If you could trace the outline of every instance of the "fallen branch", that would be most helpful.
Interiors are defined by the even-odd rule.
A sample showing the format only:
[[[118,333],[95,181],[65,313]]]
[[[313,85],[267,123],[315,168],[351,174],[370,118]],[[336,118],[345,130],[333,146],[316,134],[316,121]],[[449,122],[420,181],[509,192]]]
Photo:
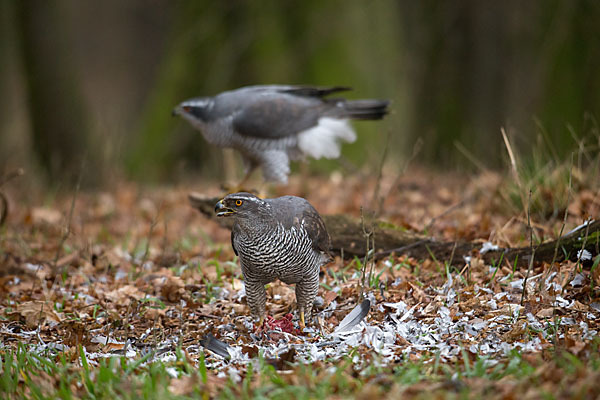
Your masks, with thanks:
[[[450,260],[456,265],[464,264],[464,256],[479,256],[487,263],[497,263],[502,259],[506,260],[511,264],[515,263],[519,266],[528,266],[532,253],[535,252],[535,263],[543,262],[562,261],[566,258],[576,260],[578,251],[582,250],[582,245],[587,230],[587,237],[584,248],[590,252],[593,256],[597,255],[600,244],[600,221],[591,222],[573,231],[558,239],[560,251],[555,257],[555,249],[558,240],[549,241],[532,247],[528,246],[519,248],[502,248],[479,254],[482,242],[451,241],[445,242],[394,227],[390,224],[382,221],[373,221],[373,235],[376,243],[375,258],[380,259],[395,253],[406,255],[419,259],[434,257],[439,260]],[[338,254],[342,253],[346,256],[364,257],[367,250],[361,220],[342,214],[322,216],[332,241],[332,251]],[[208,218],[215,219],[222,227],[231,228],[232,221],[228,219],[216,219],[214,212],[214,206],[219,199],[214,197],[208,198],[196,193],[191,193],[188,198],[192,206]]]

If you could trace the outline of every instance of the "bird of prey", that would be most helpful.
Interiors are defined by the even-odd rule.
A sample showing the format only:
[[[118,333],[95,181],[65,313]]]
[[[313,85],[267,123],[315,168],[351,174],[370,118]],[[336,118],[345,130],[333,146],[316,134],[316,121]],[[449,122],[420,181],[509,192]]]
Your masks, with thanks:
[[[329,253],[331,242],[322,219],[312,205],[305,199],[293,196],[286,196],[270,199],[261,199],[249,193],[242,192],[227,195],[215,205],[216,216],[233,218],[231,241],[235,254],[239,256],[246,291],[247,301],[253,316],[258,319],[261,327],[265,316],[266,294],[264,285],[277,279],[287,284],[296,284],[295,293],[300,319],[300,326],[304,328],[306,319],[310,318],[313,302],[318,292],[320,267],[331,261]]]
[[[318,87],[279,85],[259,85],[245,87],[221,93],[213,97],[199,97],[182,102],[173,110],[173,114],[182,116],[194,127],[200,130],[207,141],[216,146],[233,148],[240,152],[246,169],[246,176],[242,182],[246,181],[255,168],[262,167],[264,179],[285,185],[290,171],[289,161],[303,159],[307,156],[317,159],[324,157],[331,159],[340,157],[340,142],[353,142],[357,137],[348,120],[381,120],[387,112],[389,101],[372,99],[350,100],[339,98],[327,98],[331,94],[351,89],[344,87]]]

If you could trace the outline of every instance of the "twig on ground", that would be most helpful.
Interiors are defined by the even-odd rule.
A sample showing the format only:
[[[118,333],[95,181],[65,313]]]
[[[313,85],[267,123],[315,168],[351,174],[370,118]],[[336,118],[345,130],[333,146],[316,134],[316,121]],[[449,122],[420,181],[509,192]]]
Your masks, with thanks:
[[[519,192],[521,199],[523,207],[526,208],[527,204],[525,200],[523,184],[522,184],[517,168],[516,159],[513,151],[504,128],[501,128],[501,133],[509,156],[511,164],[511,170],[514,178],[519,188]]]
[[[378,172],[371,202],[375,208],[375,216],[380,215],[383,205],[384,197],[380,198],[379,194],[381,186],[381,182],[383,175],[383,168],[387,157],[391,135],[391,130],[388,130],[388,135],[387,133],[384,149],[380,161],[378,168]]]
[[[448,265],[452,266],[452,263],[455,253],[458,242],[457,238],[454,243],[454,245],[452,249],[448,263]]]
[[[366,271],[369,260],[370,247],[371,243],[371,238],[373,234],[373,228],[371,231],[367,231],[365,225],[364,211],[361,206],[360,210],[362,231],[366,241],[366,249],[363,262],[361,276],[361,281],[360,285],[361,285],[359,293],[359,299],[363,299],[364,294],[365,282],[367,276]],[[374,245],[372,250],[374,251]]]
[[[134,301],[131,300],[127,306],[127,310],[125,314],[125,320],[123,326],[124,331],[125,329],[125,340],[127,340],[128,333],[130,320],[133,313],[132,312],[132,306],[136,306],[137,309],[137,302],[136,300],[134,305]]]
[[[76,200],[79,192],[82,176],[83,169],[83,165],[82,165],[77,181],[74,194],[72,198],[69,212],[64,233],[60,241],[52,264],[53,268],[56,267],[57,262],[60,257],[62,248],[64,244],[70,235],[71,231],[71,225],[75,207]]]
[[[587,244],[587,242],[589,235],[589,228],[591,224],[587,222],[586,226],[586,230],[585,235],[583,238],[581,247],[577,254],[576,265],[575,263],[575,268],[570,271],[569,272],[569,276],[567,280],[567,284],[561,288],[561,297],[564,292],[565,288],[573,278],[574,271],[579,269],[581,265],[581,260],[584,254],[584,250]]]
[[[386,194],[383,198],[387,198],[394,189],[396,189],[400,182],[400,180],[412,162],[416,157],[419,153],[423,145],[423,141],[420,138],[415,141],[411,155],[400,169],[398,174],[389,188]]]
[[[44,322],[43,317],[43,313],[46,303],[45,301],[41,304],[40,311],[38,318],[38,323],[36,331],[38,338],[41,342],[44,346],[45,344],[45,343],[40,336],[39,332],[40,333],[43,322]]]
[[[145,249],[139,264],[140,268],[143,268],[145,263],[147,260],[149,254],[151,239],[154,230],[158,222],[158,219],[161,211],[163,207],[163,201],[161,201],[157,210],[156,214],[153,218],[151,222],[151,223],[147,237]]]
[[[560,241],[564,231],[567,221],[569,204],[571,196],[572,186],[572,181],[573,159],[574,155],[575,154],[571,153],[571,163],[569,171],[568,191],[567,198],[563,220],[558,237],[557,236],[556,244],[554,250],[554,254],[549,268],[544,277],[544,279],[540,280],[540,286],[546,277],[554,268],[554,264],[557,258]]]
[[[527,217],[528,225],[530,236],[530,256],[529,263],[526,275],[524,279],[523,286],[522,296],[521,298],[520,305],[524,305],[523,304],[527,291],[527,281],[529,277],[531,270],[533,266],[535,255],[535,249],[533,246],[533,230],[531,226],[530,213],[530,207],[532,191],[529,189],[529,194],[527,206]]]
[[[447,215],[457,209],[465,205],[470,201],[471,201],[473,197],[471,196],[467,196],[458,202],[449,207],[441,213],[431,218],[431,219],[423,229],[421,232],[423,233],[428,232],[436,221],[441,218]]]
[[[422,239],[420,240],[419,240],[404,246],[388,250],[378,252],[374,254],[374,258],[376,259],[380,259],[384,257],[386,257],[394,253],[398,254],[402,254],[405,251],[410,249],[421,245],[430,241],[430,239]]]
[[[69,213],[66,221],[66,225],[64,230],[64,234],[62,235],[57,247],[56,252],[54,259],[51,264],[51,268],[54,270],[56,269],[57,263],[60,257],[62,249],[71,232],[71,226],[76,200],[79,192],[82,175],[83,173],[84,163],[82,163],[76,184],[74,193],[71,202]],[[36,285],[35,286],[36,281],[34,281],[31,288],[30,295],[31,297],[33,295]],[[41,266],[41,262],[37,266],[35,273],[35,277],[39,272]],[[53,286],[55,285],[58,279],[58,275],[54,281]],[[43,290],[43,284],[42,287]]]
[[[178,346],[183,349],[184,332],[185,326],[183,316],[184,312],[183,305],[183,300],[180,300],[178,305],[179,309],[179,320],[180,324],[179,329]]]

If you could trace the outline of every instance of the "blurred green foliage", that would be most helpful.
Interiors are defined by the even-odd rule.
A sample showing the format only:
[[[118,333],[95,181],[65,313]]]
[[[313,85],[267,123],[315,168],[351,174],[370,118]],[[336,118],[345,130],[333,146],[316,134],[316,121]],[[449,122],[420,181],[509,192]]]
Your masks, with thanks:
[[[383,123],[356,123],[360,140],[343,148],[344,165],[378,165],[384,146],[389,146],[389,159],[399,163],[411,156],[416,140],[424,140],[417,162],[446,167],[472,164],[456,149],[457,145],[486,167],[500,167],[506,154],[499,130],[504,126],[523,155],[542,138],[558,157],[565,157],[579,137],[598,135],[597,119],[600,105],[600,3],[594,0],[540,0],[504,2],[411,0],[250,1],[144,0],[90,2],[59,0],[38,8],[36,0],[0,0],[2,24],[0,42],[0,87],[5,94],[0,100],[0,171],[29,163],[46,172],[51,182],[73,174],[81,158],[87,159],[84,174],[88,181],[123,176],[159,181],[191,173],[222,180],[224,165],[221,152],[213,150],[186,122],[170,116],[172,107],[186,98],[211,94],[245,85],[271,83],[354,86],[353,98],[391,98],[393,112]],[[325,172],[341,165],[339,161],[311,162],[311,168]]]

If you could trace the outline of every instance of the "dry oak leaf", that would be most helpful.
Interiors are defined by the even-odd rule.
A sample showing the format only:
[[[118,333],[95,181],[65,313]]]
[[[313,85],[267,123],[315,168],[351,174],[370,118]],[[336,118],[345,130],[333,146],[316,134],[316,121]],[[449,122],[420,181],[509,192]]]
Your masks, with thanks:
[[[241,290],[244,286],[244,284],[242,280],[235,278],[232,281],[232,283],[231,288],[237,292],[237,291]]]
[[[197,374],[189,376],[183,376],[179,378],[172,379],[168,388],[170,392],[176,395],[189,395],[198,390],[202,395],[194,397],[207,398],[215,398],[219,392],[219,388],[223,387],[226,378],[219,378],[209,372],[206,377],[207,379],[206,383],[202,383],[198,378],[199,378]]]
[[[53,309],[52,303],[40,301],[32,301],[28,302],[22,303],[17,306],[16,310],[21,316],[25,318],[25,321],[28,328],[32,329],[45,322],[49,322],[52,326],[58,324],[61,320],[58,314]]]
[[[194,390],[199,382],[196,374],[191,376],[183,376],[180,378],[172,379],[168,387],[169,392],[175,395],[180,396],[190,395]]]
[[[57,225],[61,222],[62,218],[62,213],[58,210],[47,208],[43,208],[33,208],[30,212],[26,217],[26,221],[31,223],[35,225]]]
[[[546,308],[541,310],[536,313],[536,317],[541,318],[549,318],[553,316],[554,314],[554,309],[552,308]]]
[[[105,298],[115,303],[123,305],[127,305],[130,303],[130,299],[133,298],[137,300],[144,298],[147,295],[134,286],[130,285],[127,285],[120,288],[113,290],[109,292],[105,293]]]
[[[182,297],[185,294],[184,283],[180,277],[168,276],[166,282],[161,288],[161,295],[165,298],[170,302],[178,302]]]
[[[323,299],[324,297],[324,302],[323,307],[326,308],[327,308],[332,301],[338,296],[337,292],[332,291],[328,291],[324,294]]]
[[[490,314],[496,315],[498,314],[510,316],[514,316],[517,312],[518,313],[522,315],[524,308],[524,307],[518,304],[508,303],[504,305],[499,309],[490,311]]]
[[[167,309],[150,308],[146,308],[144,312],[144,317],[151,320],[154,320],[160,317],[164,317],[166,314]]]
[[[527,324],[523,322],[521,324],[521,322],[513,325],[512,329],[508,332],[507,332],[503,335],[502,335],[505,340],[512,342],[521,338],[526,332]]]
[[[424,291],[416,285],[415,285],[410,282],[408,282],[408,284],[412,290],[412,297],[418,301],[423,302],[427,297]]]

